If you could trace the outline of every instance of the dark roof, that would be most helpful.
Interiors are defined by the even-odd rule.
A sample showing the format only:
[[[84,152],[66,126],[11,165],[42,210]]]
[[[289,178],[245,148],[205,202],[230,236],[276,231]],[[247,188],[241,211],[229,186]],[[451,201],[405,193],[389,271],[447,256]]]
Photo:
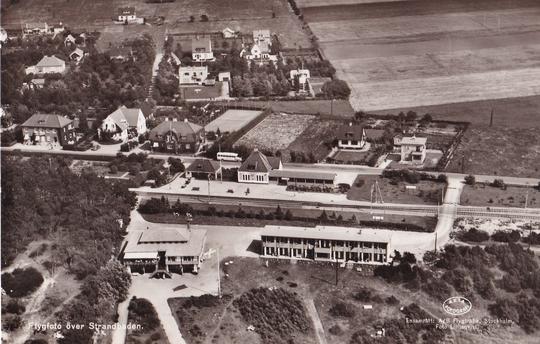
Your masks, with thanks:
[[[242,164],[239,169],[239,171],[250,172],[268,172],[274,169],[279,169],[280,159],[275,157],[267,157],[256,148],[250,155]]]
[[[355,140],[361,140],[363,136],[364,130],[363,126],[357,125],[348,124],[341,127],[338,131],[337,137],[338,139]]]
[[[186,171],[190,172],[201,173],[215,173],[220,169],[220,165],[219,162],[211,160],[205,159],[197,159],[191,163],[186,170]]]
[[[211,46],[211,42],[210,38],[203,37],[201,38],[193,38],[191,46],[192,52],[210,52],[212,51]]]
[[[191,138],[187,141],[195,141],[195,136],[200,133],[203,127],[193,123],[186,121],[164,121],[150,131],[149,138],[151,140],[157,140],[159,136],[163,136],[169,132],[171,132],[177,136],[178,138],[182,137]]]
[[[118,8],[118,15],[131,15],[135,14],[135,7],[122,7]]]
[[[72,120],[59,115],[49,114],[35,114],[26,121],[20,126],[25,127],[32,127],[53,128],[62,128],[72,123]]]
[[[154,105],[151,103],[147,101],[145,101],[140,104],[140,108],[144,115],[146,119],[147,118],[154,113]]]

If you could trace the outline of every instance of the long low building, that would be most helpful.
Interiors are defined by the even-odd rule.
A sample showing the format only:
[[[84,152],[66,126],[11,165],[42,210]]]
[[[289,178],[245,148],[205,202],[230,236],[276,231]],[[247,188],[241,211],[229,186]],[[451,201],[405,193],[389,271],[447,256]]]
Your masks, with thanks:
[[[191,230],[177,226],[167,225],[161,225],[138,232],[133,232],[129,238],[124,251],[123,262],[128,268],[130,272],[149,273],[158,271],[162,271],[168,273],[198,272],[201,262],[201,257],[203,253],[206,239],[206,231],[201,229]]]
[[[371,229],[344,227],[318,226],[313,228],[278,226],[266,226],[261,233],[262,247],[261,257],[276,258],[299,259],[322,261],[335,261],[366,264],[383,264],[389,262],[391,235]]]
[[[337,173],[321,172],[317,172],[290,170],[283,169],[281,170],[271,170],[269,173],[269,177],[270,181],[275,181],[280,184],[293,185],[323,185],[334,186]]]

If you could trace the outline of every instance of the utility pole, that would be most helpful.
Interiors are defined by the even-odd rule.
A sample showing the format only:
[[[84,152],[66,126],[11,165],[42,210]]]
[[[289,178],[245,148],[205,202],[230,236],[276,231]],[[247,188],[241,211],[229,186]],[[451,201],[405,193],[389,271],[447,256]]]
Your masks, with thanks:
[[[438,234],[439,233],[435,232],[435,242],[434,251],[437,252],[437,244]]]
[[[210,204],[210,174],[208,174],[208,204]]]
[[[338,260],[336,255],[335,262],[335,284],[337,287],[338,283],[338,273],[339,272],[338,265]]]
[[[490,125],[488,126],[492,127],[493,125],[493,121],[494,111],[492,107],[491,111],[490,120]]]

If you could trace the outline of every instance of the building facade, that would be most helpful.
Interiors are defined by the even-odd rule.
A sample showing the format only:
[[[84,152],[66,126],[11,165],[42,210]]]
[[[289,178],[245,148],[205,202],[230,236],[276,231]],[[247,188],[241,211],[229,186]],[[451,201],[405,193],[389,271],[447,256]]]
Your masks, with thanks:
[[[185,120],[184,121],[170,120],[167,119],[161,123],[150,131],[149,138],[151,142],[151,149],[157,151],[173,153],[197,153],[201,147],[205,142],[204,128],[198,125]]]
[[[244,183],[263,184],[268,184],[270,180],[270,172],[273,170],[282,170],[282,164],[280,159],[275,157],[267,157],[257,149],[254,149],[250,155],[242,164],[238,170],[238,182]]]
[[[75,143],[75,131],[73,121],[67,118],[58,115],[48,114],[35,114],[21,125],[23,136],[23,143],[26,144],[38,145],[54,147],[60,147],[66,145]]]
[[[206,231],[201,229],[193,230],[182,228],[178,226],[168,226],[160,224],[159,228],[149,228],[143,231],[137,232],[133,232],[128,239],[124,252],[122,261],[128,268],[131,273],[153,273],[162,272],[170,276],[171,273],[198,272],[200,268],[206,240]]]
[[[364,128],[361,126],[350,123],[349,124],[340,128],[337,139],[338,143],[338,148],[343,149],[347,149],[356,150],[364,148],[366,141],[366,134]]]
[[[376,230],[344,227],[330,227],[318,226],[314,228],[266,226],[261,234],[262,246],[261,257],[266,258],[276,258],[320,261],[371,264],[386,264],[389,260],[391,237],[387,234]]]
[[[426,156],[426,148],[427,138],[423,137],[404,137],[398,136],[394,138],[394,150],[400,154],[400,163],[409,164],[420,164],[424,163]]]
[[[130,138],[136,137],[139,135],[143,134],[147,131],[146,120],[141,109],[135,108],[127,108],[126,106],[122,106],[116,110],[104,119],[100,129],[104,132],[112,134],[112,139],[117,140],[124,141]]]
[[[192,41],[192,60],[197,62],[212,61],[214,60],[214,55],[212,49],[211,39],[207,37],[203,37],[201,38],[194,38]]]
[[[62,60],[53,55],[51,56],[45,56],[35,65],[26,68],[25,70],[26,74],[38,74],[59,73],[64,73],[66,69],[65,61]]]

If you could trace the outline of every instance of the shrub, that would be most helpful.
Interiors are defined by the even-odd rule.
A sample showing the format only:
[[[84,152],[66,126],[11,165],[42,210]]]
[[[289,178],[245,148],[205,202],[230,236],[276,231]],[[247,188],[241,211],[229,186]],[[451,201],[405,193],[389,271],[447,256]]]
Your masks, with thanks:
[[[159,198],[152,198],[147,201],[144,203],[140,204],[138,210],[142,213],[150,214],[165,213],[169,212],[171,208],[170,207],[168,200],[164,197]]]
[[[18,300],[13,299],[9,301],[5,307],[5,312],[14,314],[19,315],[25,312],[25,306],[18,301]]]
[[[145,333],[149,333],[157,329],[160,325],[160,321],[158,317],[154,307],[151,302],[146,299],[142,298],[132,298],[130,302],[128,307],[129,313],[129,319],[142,326],[141,332]]]
[[[397,305],[401,302],[394,296],[392,295],[388,297],[385,300],[386,303],[390,305]]]
[[[474,242],[481,242],[489,240],[490,235],[486,232],[475,228],[472,228],[465,232],[461,232],[458,234],[458,238],[463,241]]]
[[[8,295],[12,297],[23,297],[28,295],[32,293],[40,287],[43,282],[43,278],[40,272],[32,267],[24,269],[17,268],[11,273],[6,273],[2,274],[2,286]]]
[[[353,298],[358,301],[367,302],[371,301],[374,297],[378,297],[378,296],[372,289],[364,287],[365,288],[362,288],[357,292],[353,295]]]
[[[337,324],[329,328],[329,333],[335,336],[339,336],[343,334],[343,329],[342,331],[341,327]]]
[[[505,189],[506,185],[502,179],[495,179],[490,185],[494,187]]]
[[[475,181],[475,176],[473,175],[469,175],[465,177],[465,183],[468,185],[475,185],[476,179]]]
[[[498,242],[515,242],[519,241],[521,237],[520,232],[516,230],[512,230],[511,232],[505,231],[497,231],[491,235],[491,239]]]
[[[354,317],[355,314],[354,305],[339,301],[334,304],[329,310],[330,314],[334,316],[341,317],[345,317],[349,318]]]

